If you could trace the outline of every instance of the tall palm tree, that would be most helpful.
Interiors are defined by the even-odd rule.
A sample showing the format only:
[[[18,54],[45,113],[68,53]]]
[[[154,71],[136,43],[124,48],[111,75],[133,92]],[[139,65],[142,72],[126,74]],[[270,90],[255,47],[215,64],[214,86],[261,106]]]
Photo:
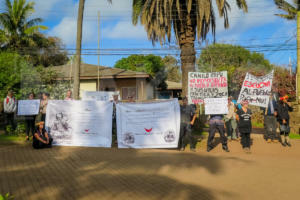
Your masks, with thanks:
[[[0,48],[8,48],[17,49],[21,47],[28,46],[36,44],[36,39],[40,39],[39,34],[39,30],[44,30],[48,27],[39,24],[42,22],[42,18],[35,18],[31,19],[30,17],[34,12],[34,2],[26,2],[26,0],[14,0],[12,5],[11,0],[5,0],[4,9],[6,10],[2,13],[0,13]]]
[[[293,0],[294,5],[293,5],[289,3],[285,0],[274,0],[274,1],[278,8],[286,12],[286,14],[276,14],[276,15],[286,19],[289,20],[297,20],[297,78],[297,87],[296,102],[300,103],[300,0]]]
[[[194,43],[196,38],[200,41],[205,40],[208,33],[211,29],[213,35],[215,36],[216,23],[216,17],[214,11],[212,0],[133,0],[133,8],[132,19],[134,26],[140,21],[145,28],[148,34],[148,39],[152,40],[152,43],[159,42],[162,44],[166,42],[166,36],[167,38],[167,42],[170,42],[172,30],[174,31],[177,42],[181,50],[180,58],[181,57],[182,80],[183,88],[182,94],[187,96],[188,80],[188,72],[195,70],[195,53]],[[219,16],[224,18],[224,24],[225,28],[229,28],[228,13],[230,9],[230,4],[225,0],[215,0],[219,12]],[[246,0],[236,0],[237,6],[247,12],[247,7]]]

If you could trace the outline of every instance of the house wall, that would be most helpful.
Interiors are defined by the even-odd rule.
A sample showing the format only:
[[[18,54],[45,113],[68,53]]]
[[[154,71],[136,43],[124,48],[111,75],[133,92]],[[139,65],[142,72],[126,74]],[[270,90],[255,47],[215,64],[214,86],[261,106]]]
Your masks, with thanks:
[[[82,92],[85,91],[97,91],[97,80],[80,80],[80,99],[82,96]]]

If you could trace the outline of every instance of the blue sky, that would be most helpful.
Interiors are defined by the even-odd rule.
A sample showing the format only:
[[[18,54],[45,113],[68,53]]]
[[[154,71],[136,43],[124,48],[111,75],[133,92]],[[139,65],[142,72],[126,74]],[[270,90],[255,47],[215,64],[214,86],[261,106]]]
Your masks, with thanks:
[[[287,65],[290,57],[295,64],[296,60],[296,21],[286,21],[273,14],[282,12],[277,9],[272,0],[247,0],[249,12],[245,14],[237,8],[233,0],[227,0],[231,5],[231,11],[229,14],[230,28],[225,30],[223,26],[223,20],[218,17],[217,24],[216,41],[220,42],[241,45],[257,51],[264,53],[265,57],[275,64],[282,65]],[[97,11],[100,11],[101,26],[100,35],[101,39],[100,44],[101,49],[116,49],[114,50],[104,50],[101,52],[109,54],[112,52],[119,55],[100,55],[100,65],[113,66],[117,60],[128,55],[124,55],[124,49],[135,49],[135,52],[141,53],[141,49],[161,48],[159,44],[153,47],[152,42],[147,39],[147,35],[142,26],[133,26],[131,22],[132,0],[114,0],[112,5],[108,4],[106,0],[86,0],[85,9],[85,15],[83,29],[83,49],[96,49],[98,38]],[[35,15],[44,18],[44,24],[50,28],[46,31],[46,34],[60,37],[68,49],[75,49],[76,27],[78,0],[34,0],[36,4],[36,11]],[[93,64],[97,64],[98,59],[96,55],[83,56],[84,62]],[[203,47],[205,43],[196,45]],[[148,50],[147,52],[158,52],[156,51]],[[169,48],[166,44],[163,48]],[[96,52],[91,50],[85,52]],[[173,41],[172,46],[176,45]],[[293,48],[293,50],[285,50]]]

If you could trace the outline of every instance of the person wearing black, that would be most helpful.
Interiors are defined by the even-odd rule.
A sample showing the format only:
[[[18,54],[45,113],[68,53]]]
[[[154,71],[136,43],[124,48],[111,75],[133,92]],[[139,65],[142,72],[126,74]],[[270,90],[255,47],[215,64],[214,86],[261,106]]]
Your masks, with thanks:
[[[38,125],[38,127],[35,134],[34,134],[32,146],[36,149],[49,148],[52,146],[52,141],[54,140],[50,137],[49,136],[47,132],[44,128],[44,122],[39,122]]]
[[[277,143],[278,141],[276,135],[276,121],[275,110],[277,106],[277,102],[275,100],[273,96],[273,94],[271,94],[269,100],[268,106],[267,108],[263,108],[264,119],[264,123],[265,133],[264,137],[267,141],[269,143],[273,142]]]
[[[225,135],[225,126],[223,118],[225,116],[221,115],[211,115],[209,121],[209,134],[207,142],[207,152],[209,152],[214,148],[213,141],[216,131],[218,130],[220,134],[222,145],[223,150],[227,152],[229,152],[229,150],[227,144],[227,138]]]
[[[29,140],[29,134],[31,131],[32,136],[34,136],[35,130],[35,121],[36,115],[29,115],[25,116],[26,132],[26,140]],[[35,96],[34,93],[30,93],[28,98],[29,100],[33,100]]]
[[[194,140],[192,134],[192,127],[196,118],[196,110],[195,105],[188,105],[188,102],[187,97],[183,97],[182,101],[182,105],[180,107],[181,118],[180,133],[179,143],[178,146],[181,151],[184,151],[185,147],[184,138],[187,137],[189,141],[191,151],[195,151],[195,148],[193,142]]]
[[[288,97],[289,96],[282,96],[284,97],[280,97],[280,100],[277,106],[276,111],[277,119],[279,123],[280,127],[281,142],[283,146],[287,146],[291,147],[291,145],[289,139],[289,134],[290,130],[289,123],[289,112],[292,112],[293,110],[293,109],[288,101],[287,103]]]
[[[242,108],[237,111],[236,119],[238,120],[238,126],[241,136],[241,140],[242,146],[245,152],[247,153],[251,153],[250,149],[251,141],[250,136],[252,129],[251,118],[252,112],[248,107],[248,101],[243,101],[242,104]]]

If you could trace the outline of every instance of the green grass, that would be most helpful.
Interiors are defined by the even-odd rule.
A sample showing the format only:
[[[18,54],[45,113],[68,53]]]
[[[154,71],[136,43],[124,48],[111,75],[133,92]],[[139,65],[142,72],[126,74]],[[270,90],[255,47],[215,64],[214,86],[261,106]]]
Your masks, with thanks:
[[[290,132],[290,136],[289,134],[290,139],[300,139],[300,135],[299,134],[291,133]]]
[[[264,124],[262,123],[252,122],[252,127],[257,128],[264,128]]]
[[[25,136],[23,135],[7,135],[1,134],[0,137],[0,142],[14,142],[23,141],[25,140]]]

